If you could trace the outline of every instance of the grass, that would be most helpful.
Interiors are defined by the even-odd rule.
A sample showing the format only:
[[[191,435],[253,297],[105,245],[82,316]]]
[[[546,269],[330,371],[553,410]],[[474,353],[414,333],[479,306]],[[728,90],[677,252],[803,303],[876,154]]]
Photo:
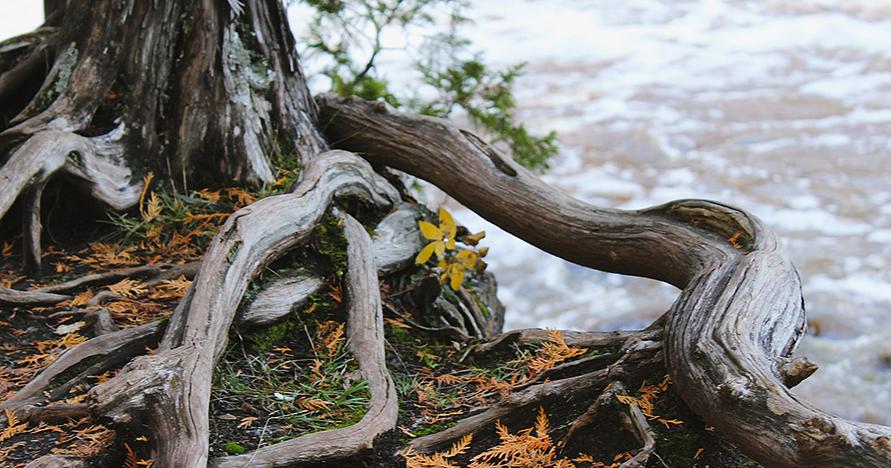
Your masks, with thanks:
[[[218,424],[213,443],[219,445],[223,440],[234,441],[251,448],[300,436],[304,434],[347,426],[359,421],[366,413],[370,399],[370,391],[366,380],[361,378],[356,361],[348,350],[342,335],[342,328],[323,311],[316,309],[312,313],[319,313],[319,317],[307,317],[304,311],[291,313],[294,317],[276,327],[289,332],[280,334],[277,344],[270,340],[268,332],[263,335],[262,349],[257,347],[256,337],[237,337],[219,363],[215,371],[212,395],[212,407],[219,420],[221,416],[233,415]],[[244,424],[253,417],[257,423]],[[263,428],[258,434],[254,426]]]
[[[275,262],[253,283],[256,290],[273,278],[293,272],[294,265],[304,264],[307,256],[325,260],[319,274],[330,278],[327,288],[311,296],[303,307],[292,311],[282,322],[249,332],[230,332],[230,344],[215,369],[211,409],[216,424],[210,441],[214,451],[226,451],[227,442],[233,442],[250,449],[297,437],[301,435],[355,424],[366,414],[370,399],[370,390],[347,346],[345,335],[345,310],[339,280],[332,274],[339,262],[330,258],[337,240],[330,240],[325,245],[331,248],[322,252],[315,248],[306,249]]]
[[[247,402],[270,418],[287,423],[289,434],[296,436],[344,425],[344,421],[358,420],[365,414],[370,397],[367,381],[358,377],[358,368],[352,356],[340,346],[333,356],[320,359],[280,349],[259,353],[228,354],[218,366],[214,386],[215,395],[223,401]]]

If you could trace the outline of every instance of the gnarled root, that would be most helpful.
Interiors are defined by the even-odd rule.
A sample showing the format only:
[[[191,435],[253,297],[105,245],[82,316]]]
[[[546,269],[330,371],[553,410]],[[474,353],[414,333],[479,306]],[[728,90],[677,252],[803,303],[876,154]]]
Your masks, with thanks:
[[[24,255],[26,269],[32,274],[40,274],[41,243],[40,200],[44,186],[53,174],[63,172],[88,185],[96,199],[116,209],[123,209],[134,205],[138,199],[141,181],[132,181],[130,172],[121,159],[121,147],[117,142],[123,134],[123,129],[119,128],[106,135],[88,138],[69,131],[51,130],[41,130],[27,138],[11,155],[0,169],[0,185],[4,188],[0,193],[0,219],[5,215],[15,200],[21,196],[25,199],[23,225],[25,250]],[[15,128],[5,131],[0,137],[11,138],[6,135],[15,135]]]
[[[12,397],[0,404],[0,409],[9,409],[18,413],[24,417],[30,417],[43,401],[57,399],[65,395],[70,388],[84,381],[86,377],[100,374],[107,370],[116,368],[133,357],[143,353],[146,347],[157,343],[164,326],[157,322],[147,324],[102,335],[82,343],[67,351]],[[72,373],[76,368],[84,368]]]
[[[891,428],[848,421],[825,413],[793,396],[786,388],[806,374],[784,365],[805,329],[805,313],[798,275],[774,234],[747,212],[719,203],[697,200],[681,200],[644,210],[628,211],[592,207],[548,186],[471,133],[442,120],[395,112],[382,105],[325,94],[317,99],[325,135],[340,147],[358,152],[375,163],[391,166],[432,182],[478,214],[537,247],[575,263],[605,271],[652,278],[675,285],[683,290],[665,320],[666,365],[686,403],[708,423],[716,426],[752,458],[773,466],[846,466],[853,461],[862,466],[886,466],[891,464]]]
[[[598,399],[603,400],[612,396],[610,388],[619,388],[623,379],[636,379],[662,361],[661,343],[647,340],[627,340],[617,354],[603,356],[607,360],[595,369],[575,369],[581,372],[561,376],[552,380],[527,386],[516,387],[513,392],[494,405],[477,414],[464,418],[448,429],[412,440],[407,447],[418,453],[429,453],[446,448],[466,435],[492,430],[496,421],[508,421],[519,418],[525,418],[534,413],[534,407],[551,405],[566,406],[572,401],[585,401],[589,395],[600,393],[609,395]],[[576,418],[569,432],[593,421],[595,415],[585,413]]]
[[[382,206],[395,204],[399,196],[388,183],[373,172],[367,163],[348,153],[336,151],[321,155],[308,164],[294,193],[265,198],[233,214],[211,243],[189,292],[171,319],[163,340],[155,355],[139,357],[126,366],[117,377],[88,391],[87,402],[95,416],[109,418],[116,424],[127,425],[144,418],[155,430],[153,457],[160,466],[204,466],[208,459],[208,411],[212,371],[226,344],[228,330],[234,319],[236,310],[250,281],[266,265],[306,238],[336,197],[355,196]],[[361,276],[374,274],[374,268],[362,263],[357,272],[356,307],[375,310],[373,298],[363,297],[360,291],[369,290],[368,279]],[[389,403],[377,411],[387,417],[376,420],[374,427],[385,427],[391,411]],[[365,353],[369,353],[374,340],[361,334],[355,336]],[[375,368],[366,362],[363,372],[370,379]],[[386,390],[385,399],[377,390],[377,401],[390,401],[390,390]],[[380,323],[378,314],[376,319],[356,317],[364,323]],[[385,379],[384,389],[392,389],[392,383]]]
[[[382,311],[378,286],[377,271],[370,238],[360,223],[348,215],[343,215],[345,235],[349,243],[348,252],[347,293],[349,298],[348,341],[349,348],[359,365],[361,374],[368,382],[371,392],[371,398],[368,411],[359,422],[348,427],[308,434],[242,455],[211,460],[211,467],[239,467],[244,466],[267,467],[291,466],[309,462],[320,462],[354,457],[371,448],[374,438],[395,427],[398,414],[398,401],[395,387],[386,366]]]
[[[165,280],[176,278],[181,275],[190,279],[194,276],[201,262],[193,262],[184,265],[166,264],[151,264],[114,270],[98,273],[89,274],[64,282],[29,290],[20,290],[8,288],[0,288],[0,303],[15,305],[53,305],[73,298],[67,294],[86,286],[112,283],[127,278],[144,278],[145,285],[149,287],[154,286]],[[96,305],[112,296],[101,293],[92,299],[89,305]],[[59,315],[70,315],[70,312],[64,312]]]

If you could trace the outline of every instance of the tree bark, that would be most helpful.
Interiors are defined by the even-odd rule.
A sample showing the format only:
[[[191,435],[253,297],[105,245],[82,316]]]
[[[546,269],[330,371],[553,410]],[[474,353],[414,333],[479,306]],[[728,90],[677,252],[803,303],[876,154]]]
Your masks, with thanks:
[[[275,178],[271,160],[275,157],[311,158],[326,147],[315,126],[315,107],[305,83],[282,4],[277,0],[266,0],[129,2],[103,0],[95,2],[46,2],[48,24],[43,33],[10,43],[30,53],[11,54],[0,82],[0,103],[5,117],[0,128],[0,150],[9,156],[0,173],[4,189],[0,199],[0,218],[5,215],[13,201],[23,194],[28,201],[24,222],[30,241],[28,268],[35,273],[39,268],[40,249],[40,187],[59,170],[87,184],[95,199],[117,210],[133,206],[141,189],[141,175],[152,171],[180,188],[209,183],[226,185],[271,183]],[[29,90],[26,83],[43,82],[39,90]],[[50,67],[40,66],[49,59]]]

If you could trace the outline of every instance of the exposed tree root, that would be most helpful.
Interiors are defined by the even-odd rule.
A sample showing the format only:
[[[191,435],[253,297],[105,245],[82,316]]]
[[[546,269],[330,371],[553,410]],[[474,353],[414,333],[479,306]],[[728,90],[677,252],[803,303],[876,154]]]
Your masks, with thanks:
[[[567,432],[562,439],[560,444],[564,446],[573,439],[577,432],[584,428],[593,424],[602,416],[604,411],[612,404],[615,396],[616,388],[612,387],[610,388],[605,388],[589,406],[584,413],[576,417],[571,423]]]
[[[683,290],[668,315],[665,329],[666,365],[687,404],[711,424],[717,427],[754,459],[775,466],[845,466],[854,460],[862,466],[887,466],[891,461],[891,428],[847,421],[827,414],[794,397],[785,386],[803,374],[785,363],[805,329],[805,314],[798,275],[775,236],[754,217],[736,208],[708,201],[683,200],[644,210],[628,211],[596,208],[552,189],[469,132],[460,130],[447,121],[393,112],[385,106],[326,94],[319,98],[321,122],[328,138],[340,147],[361,153],[372,162],[391,166],[430,181],[485,218],[538,247],[573,262],[606,271],[653,278],[673,284]]]
[[[655,446],[655,437],[651,427],[640,407],[636,405],[624,405],[624,412],[622,421],[628,430],[636,436],[642,445],[640,450],[635,453],[632,458],[621,465],[622,468],[642,468],[646,467],[650,457],[654,454]],[[621,393],[625,393],[625,386],[620,382],[615,382],[613,385],[617,394]]]
[[[31,417],[44,401],[54,399],[66,394],[71,387],[82,382],[85,377],[98,374],[121,365],[138,355],[144,353],[146,347],[157,343],[164,328],[159,321],[144,325],[121,330],[96,337],[76,346],[64,353],[13,396],[0,404],[0,409],[9,409],[25,417]]]
[[[605,389],[591,404],[585,412],[574,419],[559,445],[564,446],[571,441],[584,428],[602,420],[616,420],[641,443],[641,447],[632,457],[621,464],[621,468],[641,468],[646,467],[650,457],[655,453],[655,437],[646,417],[637,405],[626,405],[616,401],[616,395],[627,395],[624,384],[617,380],[611,382]]]
[[[589,332],[584,332],[568,330],[560,330],[567,345],[582,347],[600,347],[621,346],[626,343],[629,339],[639,337],[643,332],[637,331]],[[506,349],[512,344],[540,344],[548,340],[548,330],[535,328],[512,330],[501,334],[489,341],[480,345],[475,351],[479,352],[488,352]]]
[[[407,446],[419,453],[428,453],[443,449],[466,435],[489,429],[498,421],[517,417],[523,414],[532,414],[529,407],[555,402],[564,402],[586,394],[595,394],[603,391],[612,383],[618,382],[624,378],[641,373],[644,369],[662,360],[661,347],[657,342],[648,342],[645,346],[631,345],[621,351],[618,358],[605,363],[596,370],[532,385],[514,392],[503,398],[495,405],[478,414],[470,416],[459,421],[454,426],[439,432],[412,440]]]
[[[364,161],[348,153],[335,151],[321,155],[306,166],[294,193],[266,198],[232,215],[215,238],[203,260],[193,285],[170,320],[158,354],[135,358],[114,378],[89,390],[86,404],[72,408],[55,405],[39,406],[43,401],[56,399],[82,379],[143,353],[148,338],[157,338],[158,323],[104,334],[69,350],[2,406],[27,417],[51,417],[60,412],[83,412],[124,427],[146,418],[155,429],[154,459],[162,466],[203,466],[207,463],[208,403],[213,366],[225,348],[227,333],[248,283],[264,266],[307,238],[335,198],[354,197],[381,207],[396,204],[400,195]],[[384,367],[382,328],[376,270],[367,233],[350,218],[345,221],[351,242],[349,292],[355,315],[350,326],[351,343],[362,371],[372,387],[372,411],[355,430],[341,429],[342,443],[353,439],[356,450],[368,447],[375,436],[394,427],[396,414],[395,389]],[[164,267],[142,267],[86,277],[53,288],[56,292],[113,280],[124,275],[153,275],[147,284],[194,269],[195,265]],[[265,450],[256,455],[265,460]]]
[[[418,231],[416,218],[420,212],[418,205],[411,203],[403,203],[395,210],[383,218],[375,229],[372,250],[375,263],[380,273],[393,273],[406,267],[413,259],[422,246]],[[239,326],[258,326],[271,324],[286,316],[293,308],[299,306],[323,286],[323,279],[308,274],[276,279],[262,289],[238,318]]]
[[[418,233],[417,220],[422,212],[418,204],[410,203],[404,203],[396,210],[384,217],[376,227],[373,240],[375,261],[381,273],[392,273],[412,264],[417,253],[424,246]]]
[[[39,274],[41,253],[40,239],[42,228],[40,220],[40,198],[44,187],[51,176],[61,171],[86,184],[95,198],[115,209],[123,209],[134,205],[138,199],[141,181],[132,181],[130,171],[121,159],[122,147],[117,143],[123,132],[121,128],[108,134],[90,138],[81,136],[69,131],[43,130],[31,136],[14,151],[0,170],[0,184],[5,188],[0,194],[0,219],[5,215],[14,201],[22,195],[25,200],[23,227],[25,242],[25,265],[31,274]],[[0,137],[10,138],[18,132],[17,127],[3,132]]]
[[[183,275],[187,278],[193,278],[200,266],[200,262],[193,262],[185,264],[150,264],[134,267],[123,268],[85,275],[62,283],[45,286],[35,290],[48,293],[67,293],[83,287],[113,283],[123,279],[134,278],[145,278],[151,282],[167,280]]]
[[[11,38],[0,43],[0,64],[4,64],[0,72],[0,110],[0,128],[5,127],[14,116],[6,113],[14,113],[26,103],[22,102],[22,90],[27,89],[35,82],[39,82],[46,73],[47,63],[52,63],[54,54],[53,49],[54,43],[58,35],[55,27],[41,27],[31,33]]]
[[[56,455],[46,455],[25,465],[25,468],[77,468],[86,467],[87,463],[84,459],[75,457],[68,457]]]
[[[344,215],[344,233],[349,243],[348,253],[347,292],[350,301],[348,323],[348,345],[359,366],[361,374],[368,382],[371,392],[371,398],[367,413],[359,422],[348,427],[308,434],[283,442],[260,448],[253,452],[237,456],[211,460],[211,466],[220,467],[280,467],[350,458],[370,449],[375,437],[395,428],[398,412],[398,401],[395,387],[386,366],[383,323],[376,267],[370,238],[361,224],[348,215]]]
[[[552,382],[532,386],[526,389],[509,395],[503,398],[495,405],[480,413],[461,420],[453,426],[440,432],[417,438],[411,441],[407,446],[419,453],[429,453],[447,447],[462,437],[482,430],[491,429],[496,421],[505,419],[516,414],[521,414],[518,410],[524,409],[528,410],[531,406],[540,405],[551,399],[565,399],[579,393],[594,392],[604,387],[608,378],[608,369],[601,369],[594,372]]]
[[[275,280],[260,291],[250,304],[237,319],[240,326],[261,326],[271,324],[283,318],[295,307],[299,307],[313,294],[321,288],[324,283],[323,279],[315,276],[307,275],[299,275],[297,276]]]
[[[88,327],[91,327],[95,335],[98,336],[113,333],[119,330],[108,310],[101,308],[88,312],[84,317]]]
[[[19,305],[35,306],[42,305],[53,305],[71,299],[71,296],[40,291],[25,291],[9,288],[4,288],[0,287],[0,303]]]
[[[454,326],[432,327],[425,326],[418,323],[408,316],[402,313],[396,308],[389,305],[385,305],[388,311],[389,312],[413,327],[419,330],[434,333],[438,333],[462,343],[469,342],[472,338],[462,330]]]
[[[41,262],[41,235],[42,231],[41,210],[41,202],[43,191],[47,181],[43,180],[28,187],[22,196],[24,201],[23,208],[23,258],[24,270],[28,273],[34,276],[40,276],[42,273]]]
[[[381,303],[376,274],[410,262],[419,240],[404,232],[415,221],[411,206],[403,206],[384,221],[376,249],[357,221],[343,215],[348,244],[349,345],[373,394],[368,414],[355,426],[307,435],[240,456],[208,460],[209,404],[212,373],[249,284],[266,265],[305,240],[335,200],[351,196],[377,206],[397,206],[400,194],[365,161],[339,150],[316,155],[327,146],[317,128],[338,146],[363,154],[372,163],[396,168],[434,183],[485,218],[546,251],[589,268],[662,280],[683,290],[660,324],[641,332],[564,333],[569,345],[619,348],[615,352],[561,364],[515,387],[513,395],[441,432],[416,439],[409,446],[419,452],[430,452],[533,405],[600,395],[571,426],[569,438],[598,417],[640,370],[663,360],[686,404],[757,460],[772,466],[888,466],[891,462],[891,428],[837,419],[797,399],[787,390],[815,371],[812,362],[789,358],[806,326],[799,276],[774,236],[753,215],[713,201],[683,200],[635,212],[596,208],[547,186],[474,135],[442,120],[391,112],[383,105],[332,96],[320,96],[320,126],[304,83],[279,1],[231,0],[223,7],[205,2],[95,2],[94,11],[81,2],[50,2],[48,23],[67,26],[43,31],[0,76],[0,105],[6,106],[25,82],[42,80],[42,86],[16,116],[3,116],[0,150],[7,155],[0,170],[0,219],[18,199],[22,200],[25,268],[39,274],[41,253],[41,193],[52,176],[65,175],[87,186],[95,199],[120,210],[136,204],[142,184],[131,176],[131,167],[162,169],[186,186],[190,170],[200,167],[231,182],[269,182],[275,178],[267,155],[285,146],[306,164],[294,193],[265,198],[231,215],[211,244],[192,285],[168,323],[156,354],[130,359],[159,338],[161,323],[117,331],[100,305],[113,294],[97,293],[82,311],[99,335],[66,352],[1,407],[37,421],[88,415],[124,427],[147,422],[154,430],[151,451],[157,466],[271,466],[334,460],[358,454],[396,423],[396,393],[385,366]],[[0,302],[22,305],[59,304],[74,288],[144,274],[151,286],[181,269],[148,266],[91,276],[34,291],[0,289]],[[641,409],[629,405],[617,414],[642,447],[625,466],[644,466],[654,451],[654,435]],[[85,404],[48,404],[88,377],[129,361],[118,376],[89,390]],[[274,284],[264,305],[278,314],[308,288],[291,284]],[[472,297],[461,297],[469,330],[455,328],[463,339],[490,335]],[[543,342],[544,332],[524,329],[480,346],[480,352],[497,351],[511,342]],[[67,466],[64,457],[45,457],[28,466]],[[119,81],[129,84],[126,94],[114,90]],[[447,333],[451,327],[416,327]],[[164,156],[165,162],[148,160],[147,154]],[[98,115],[102,104],[115,115]]]
[[[136,267],[124,268],[100,273],[88,274],[72,280],[31,290],[19,290],[8,288],[0,288],[0,303],[15,305],[53,305],[71,299],[70,295],[59,293],[68,293],[85,286],[106,284],[111,283],[127,278],[147,278],[144,283],[149,287],[154,286],[163,281],[176,278],[182,275],[190,279],[194,276],[201,262],[193,262],[183,265],[169,264],[145,265]],[[105,292],[93,297],[88,305],[97,305],[114,296],[109,292]],[[61,315],[72,315],[82,312],[72,311],[61,312]]]

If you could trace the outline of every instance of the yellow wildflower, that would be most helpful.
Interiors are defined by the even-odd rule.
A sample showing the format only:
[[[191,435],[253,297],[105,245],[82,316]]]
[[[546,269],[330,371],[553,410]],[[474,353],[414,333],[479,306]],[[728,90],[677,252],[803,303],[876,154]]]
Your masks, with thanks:
[[[477,253],[469,250],[463,250],[454,256],[454,261],[448,263],[444,260],[440,260],[438,267],[444,272],[440,275],[440,282],[444,284],[448,278],[450,286],[454,290],[458,290],[462,283],[467,269],[474,269],[479,257]]]
[[[444,208],[439,208],[439,227],[425,221],[420,221],[419,226],[422,236],[428,240],[432,241],[420,251],[415,260],[416,264],[422,264],[427,262],[435,251],[437,258],[442,259],[446,250],[454,250],[455,246],[457,230],[456,225],[452,217]]]

